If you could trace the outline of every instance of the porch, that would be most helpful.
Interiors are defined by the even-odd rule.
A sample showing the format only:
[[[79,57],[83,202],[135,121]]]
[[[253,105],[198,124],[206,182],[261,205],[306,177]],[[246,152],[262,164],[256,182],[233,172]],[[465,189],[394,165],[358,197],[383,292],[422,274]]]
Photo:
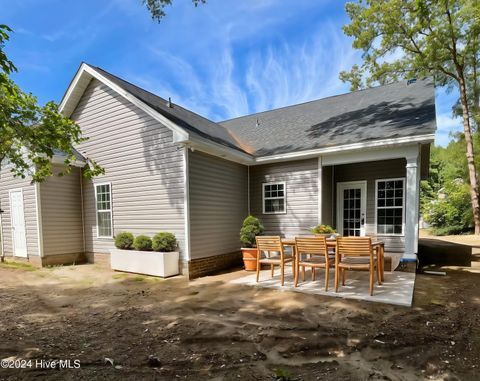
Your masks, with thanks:
[[[279,269],[277,269],[273,278],[271,277],[270,270],[262,270],[260,273],[260,281],[256,283],[256,274],[252,273],[248,274],[244,271],[244,275],[230,281],[231,284],[254,286],[260,288],[265,288],[286,291],[291,291],[308,294],[366,301],[409,307],[412,305],[416,273],[395,271],[385,273],[385,281],[380,285],[375,283],[373,296],[369,296],[369,291],[368,272],[352,271],[348,272],[347,278],[345,286],[340,286],[338,292],[335,292],[333,285],[334,273],[334,269],[330,269],[330,285],[328,291],[325,291],[324,278],[324,270],[317,271],[316,280],[312,280],[310,270],[306,274],[306,278],[304,282],[299,282],[298,287],[294,287],[294,280],[290,269],[286,270],[284,286],[281,286]]]

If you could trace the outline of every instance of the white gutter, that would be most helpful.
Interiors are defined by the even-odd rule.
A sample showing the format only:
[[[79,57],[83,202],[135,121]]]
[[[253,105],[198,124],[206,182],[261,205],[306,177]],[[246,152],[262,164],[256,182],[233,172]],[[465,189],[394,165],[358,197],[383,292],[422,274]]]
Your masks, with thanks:
[[[435,135],[433,134],[426,135],[420,135],[411,137],[407,137],[377,140],[373,141],[363,142],[345,145],[314,149],[267,156],[258,157],[255,159],[255,163],[260,164],[297,159],[316,157],[320,155],[324,155],[342,153],[349,151],[353,151],[377,148],[390,147],[402,145],[409,145],[415,143],[430,143],[434,141]]]

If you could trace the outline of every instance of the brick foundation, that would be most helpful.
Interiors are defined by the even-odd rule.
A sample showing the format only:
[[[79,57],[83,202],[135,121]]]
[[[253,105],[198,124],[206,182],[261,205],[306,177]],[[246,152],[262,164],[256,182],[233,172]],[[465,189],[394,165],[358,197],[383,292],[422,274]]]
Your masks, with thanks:
[[[188,262],[188,279],[194,279],[206,275],[215,273],[225,269],[240,265],[241,265],[242,261],[242,256],[241,252],[234,252],[232,253],[225,254],[202,258],[194,259]]]
[[[42,267],[41,258],[38,256],[30,256],[26,258],[24,257],[5,256],[4,258],[6,262],[17,262],[28,263],[36,267]]]
[[[42,266],[68,265],[86,263],[87,261],[86,255],[83,253],[69,253],[71,254],[48,255],[42,258]]]
[[[109,269],[111,268],[110,263],[110,254],[108,253],[97,253],[87,252],[86,256],[88,263],[93,263],[98,265]]]

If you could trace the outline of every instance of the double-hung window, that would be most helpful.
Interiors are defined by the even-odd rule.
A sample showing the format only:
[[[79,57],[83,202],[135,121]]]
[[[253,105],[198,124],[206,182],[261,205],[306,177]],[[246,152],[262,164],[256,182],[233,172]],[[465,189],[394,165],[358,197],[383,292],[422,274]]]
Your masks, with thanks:
[[[270,183],[266,183],[262,184],[263,202],[263,214],[279,214],[286,213],[286,186],[285,182],[274,182]]]
[[[101,184],[96,184],[95,187],[96,209],[97,225],[97,237],[102,238],[110,238],[113,236],[112,227],[112,213],[111,190],[111,183],[103,183]]]
[[[376,181],[376,212],[377,234],[398,235],[404,235],[404,213],[405,191],[405,182],[403,178],[399,178],[397,179],[384,179]]]

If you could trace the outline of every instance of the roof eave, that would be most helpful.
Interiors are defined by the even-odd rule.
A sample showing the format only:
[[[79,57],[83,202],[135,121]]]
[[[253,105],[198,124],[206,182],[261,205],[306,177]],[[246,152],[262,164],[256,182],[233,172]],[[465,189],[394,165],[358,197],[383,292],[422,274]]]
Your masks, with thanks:
[[[65,116],[70,117],[78,104],[79,101],[91,79],[95,78],[106,85],[128,101],[136,106],[171,130],[174,134],[174,140],[188,140],[189,134],[182,128],[125,90],[108,79],[89,65],[84,63],[82,63],[75,76],[68,88],[60,104],[60,110]]]
[[[370,141],[322,148],[300,151],[256,157],[255,162],[257,164],[265,164],[275,162],[313,158],[324,155],[332,155],[340,153],[353,152],[368,149],[377,149],[395,147],[404,145],[421,144],[429,144],[433,142],[435,138],[435,134],[424,134],[426,135],[421,135],[387,139],[382,139]]]

